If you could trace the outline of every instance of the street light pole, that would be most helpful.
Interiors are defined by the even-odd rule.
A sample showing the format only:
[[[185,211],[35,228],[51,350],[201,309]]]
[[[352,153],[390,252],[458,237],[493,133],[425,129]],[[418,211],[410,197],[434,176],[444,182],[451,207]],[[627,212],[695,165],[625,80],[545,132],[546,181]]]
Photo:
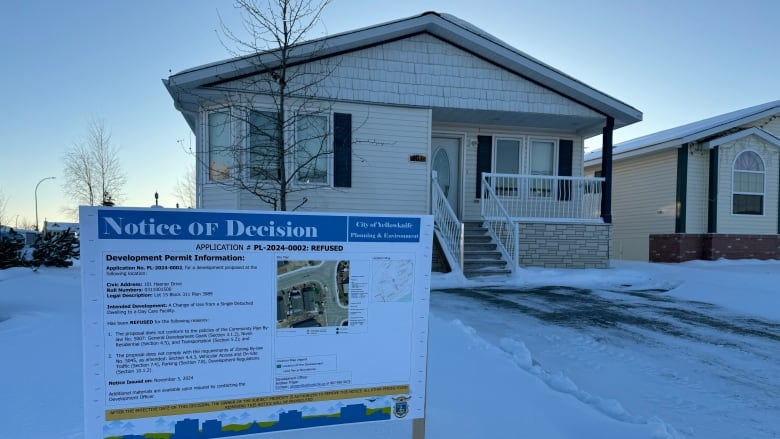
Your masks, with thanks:
[[[36,231],[39,231],[38,212],[38,207],[37,194],[38,186],[44,181],[51,179],[55,179],[56,177],[51,176],[53,177],[47,177],[42,179],[36,184],[35,191],[35,210],[36,220],[35,225]]]

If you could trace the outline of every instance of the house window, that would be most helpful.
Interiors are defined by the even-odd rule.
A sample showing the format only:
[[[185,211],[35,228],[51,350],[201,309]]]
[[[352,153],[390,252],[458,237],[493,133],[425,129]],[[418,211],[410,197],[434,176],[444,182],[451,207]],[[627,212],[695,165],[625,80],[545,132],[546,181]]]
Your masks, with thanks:
[[[281,134],[277,122],[277,114],[274,112],[251,111],[249,118],[249,170],[251,178],[261,180],[276,180],[280,178],[280,170],[279,166],[280,158],[278,143],[281,138]]]
[[[303,115],[298,117],[296,125],[296,144],[295,161],[298,174],[297,178],[299,182],[308,183],[328,183],[328,155],[327,132],[328,120],[326,116],[310,115]]]
[[[752,151],[744,151],[735,158],[733,169],[732,213],[744,215],[763,215],[764,198],[765,188],[765,170],[763,161],[757,153]]]
[[[495,147],[495,163],[493,168],[495,173],[500,174],[511,174],[511,177],[496,176],[492,183],[497,195],[509,196],[513,196],[517,195],[517,189],[518,181],[516,175],[520,174],[520,159],[521,141],[516,139],[497,139]]]
[[[226,111],[208,113],[208,142],[209,180],[214,181],[221,181],[229,178],[233,159],[231,152],[231,130],[230,113]]]
[[[536,139],[530,141],[530,174],[540,176],[553,176],[555,173],[555,141],[551,140],[542,140]],[[531,185],[531,194],[538,196],[548,197],[552,195],[554,187],[554,183],[553,179],[534,178]]]
[[[514,174],[519,174],[520,150],[520,141],[511,139],[497,139],[495,150],[495,165],[494,167],[495,173]]]

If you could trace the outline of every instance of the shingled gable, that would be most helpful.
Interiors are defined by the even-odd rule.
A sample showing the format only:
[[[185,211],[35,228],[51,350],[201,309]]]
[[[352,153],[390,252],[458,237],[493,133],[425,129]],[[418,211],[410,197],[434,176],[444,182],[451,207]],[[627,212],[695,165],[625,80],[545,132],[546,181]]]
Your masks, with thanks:
[[[640,121],[643,115],[640,111],[589,86],[516,49],[478,28],[452,15],[430,12],[421,15],[389,22],[306,42],[294,47],[291,57],[293,65],[346,53],[424,33],[431,35],[550,90],[605,116],[615,119],[614,127],[618,128]],[[184,96],[191,90],[261,73],[260,66],[272,69],[278,60],[272,51],[225,60],[185,70],[173,75],[163,82],[190,126],[194,129],[197,110]]]

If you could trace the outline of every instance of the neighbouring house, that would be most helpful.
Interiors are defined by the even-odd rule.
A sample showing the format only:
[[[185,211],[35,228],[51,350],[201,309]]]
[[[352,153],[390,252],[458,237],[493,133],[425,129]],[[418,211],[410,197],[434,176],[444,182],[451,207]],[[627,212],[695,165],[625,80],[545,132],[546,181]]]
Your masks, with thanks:
[[[610,172],[600,177],[583,177],[583,139],[603,134],[602,146],[608,171],[613,130],[642,120],[642,112],[516,49],[457,17],[428,11],[420,15],[306,42],[295,47],[294,78],[312,79],[311,72],[328,71],[304,97],[312,115],[299,117],[307,127],[285,127],[287,137],[316,132],[331,148],[328,160],[316,160],[314,178],[300,176],[288,203],[305,211],[434,214],[437,240],[450,266],[470,275],[509,272],[520,266],[607,267],[609,263],[610,221]],[[254,148],[238,159],[211,154],[224,136],[261,146],[263,142],[252,121],[264,119],[275,98],[252,79],[274,76],[278,51],[269,51],[188,69],[172,75],[163,83],[196,136],[197,174],[197,208],[270,209],[255,196],[230,186],[231,172],[249,172],[237,162],[252,163]],[[223,127],[227,117],[233,120],[228,133]],[[252,108],[238,107],[237,103],[251,102]]]
[[[658,132],[615,145],[613,152],[613,257],[620,259],[647,260],[661,262],[679,262],[693,259],[748,258],[767,259],[780,257],[780,101],[773,101]],[[586,175],[600,175],[602,151],[594,151],[585,156]]]
[[[11,227],[5,226],[0,225],[0,238],[5,237],[9,239],[19,239],[23,241],[25,246],[33,246],[37,240],[40,235],[40,233],[34,230],[28,229],[15,229]]]
[[[44,221],[44,224],[42,232],[44,235],[48,237],[66,234],[69,233],[77,237],[79,236],[80,226],[79,228],[79,223],[67,222],[60,222]]]

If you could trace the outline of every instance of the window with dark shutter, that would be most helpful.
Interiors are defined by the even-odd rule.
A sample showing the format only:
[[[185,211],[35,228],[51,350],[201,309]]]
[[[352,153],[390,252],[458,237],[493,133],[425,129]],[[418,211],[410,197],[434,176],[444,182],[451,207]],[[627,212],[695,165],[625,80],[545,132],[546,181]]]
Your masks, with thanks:
[[[558,163],[558,177],[568,177],[572,176],[573,164],[573,140],[561,139],[559,140]],[[568,181],[558,181],[558,200],[563,201],[567,201],[571,200],[572,194],[572,183],[569,179]]]
[[[352,177],[352,144],[351,135],[352,131],[351,122],[351,114],[341,113],[334,113],[333,144],[333,151],[334,187],[352,187],[351,175]]]
[[[481,191],[482,173],[490,173],[491,169],[492,153],[492,136],[478,136],[477,163],[476,198],[481,198]]]

